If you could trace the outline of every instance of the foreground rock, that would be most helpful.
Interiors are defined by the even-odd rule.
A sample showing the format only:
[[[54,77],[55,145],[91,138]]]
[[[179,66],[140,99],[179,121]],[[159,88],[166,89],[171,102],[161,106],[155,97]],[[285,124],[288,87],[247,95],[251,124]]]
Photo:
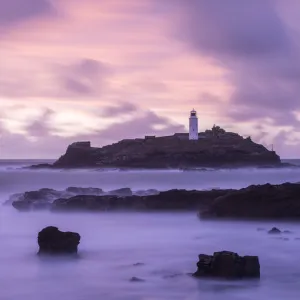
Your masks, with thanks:
[[[57,227],[48,226],[38,233],[38,240],[39,250],[38,254],[49,254],[53,255],[58,254],[68,254],[77,253],[77,249],[80,242],[80,234],[73,232],[63,232],[59,231]]]
[[[211,277],[229,279],[237,279],[256,278],[260,278],[260,269],[259,258],[256,256],[239,256],[237,253],[225,251],[220,252],[216,252],[212,255],[200,254],[199,257],[199,261],[197,264],[198,269],[192,276],[202,278]]]
[[[300,219],[300,183],[283,183],[285,184],[275,185],[268,184],[262,185],[254,185],[238,190],[233,190],[217,198],[204,210],[200,211],[199,215],[202,217],[217,218],[224,218],[259,219],[293,219],[297,220]]]
[[[160,137],[148,136],[144,138],[128,139],[100,148],[92,147],[90,142],[77,142],[72,144],[67,148],[66,153],[59,158],[51,167],[56,168],[119,168],[123,169],[136,168],[168,168],[185,169],[207,167],[224,167],[265,166],[281,166],[280,158],[274,151],[270,151],[263,146],[252,141],[251,138],[244,138],[236,133],[226,132],[222,129],[216,131],[217,126],[212,129],[198,134],[200,137],[198,141],[190,141],[187,133],[177,133],[171,136],[164,136]],[[49,165],[43,164],[31,168],[49,168]]]

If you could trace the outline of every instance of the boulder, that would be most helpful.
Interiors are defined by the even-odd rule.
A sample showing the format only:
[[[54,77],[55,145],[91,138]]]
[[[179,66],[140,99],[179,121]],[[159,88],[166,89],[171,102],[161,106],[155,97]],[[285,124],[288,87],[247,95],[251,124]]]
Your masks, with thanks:
[[[220,252],[216,252],[212,255],[200,254],[199,256],[199,260],[197,264],[198,269],[192,276],[202,278],[211,277],[229,279],[260,278],[260,269],[259,258],[256,256],[240,256],[236,253],[227,251],[222,251]]]
[[[59,254],[68,254],[77,253],[77,248],[80,242],[80,235],[75,232],[64,232],[60,231],[57,227],[49,226],[40,231],[38,235],[38,240],[39,250],[38,254],[52,254],[50,255]]]

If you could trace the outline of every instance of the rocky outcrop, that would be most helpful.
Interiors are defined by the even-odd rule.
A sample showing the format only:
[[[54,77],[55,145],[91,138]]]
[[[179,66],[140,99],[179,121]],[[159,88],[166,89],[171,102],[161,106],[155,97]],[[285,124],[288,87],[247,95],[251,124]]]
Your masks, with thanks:
[[[53,255],[58,254],[68,254],[77,253],[77,249],[80,242],[80,234],[73,232],[64,232],[60,231],[57,227],[49,226],[40,231],[38,235],[38,240],[39,250],[38,254],[49,254]]]
[[[285,184],[275,185],[268,184],[262,185],[254,185],[238,190],[231,191],[217,198],[208,206],[206,210],[200,212],[200,217],[231,218],[254,219],[300,219],[300,183],[283,183]]]
[[[95,188],[87,187],[89,188],[75,187],[68,187],[65,191],[71,195],[102,195],[106,193],[100,188]]]
[[[260,278],[260,267],[259,258],[256,256],[239,256],[237,253],[225,251],[220,252],[216,252],[212,255],[200,254],[199,256],[199,260],[197,264],[198,270],[192,275],[195,277],[202,278],[211,277],[229,279],[237,279],[256,278]]]
[[[18,194],[20,198],[13,196],[14,200],[12,204],[15,208],[22,211],[36,209],[49,209],[53,211],[72,211],[76,210],[87,211],[175,211],[199,211],[200,218],[220,218],[243,219],[272,219],[276,220],[285,219],[300,220],[300,183],[285,183],[280,185],[273,185],[269,184],[261,185],[254,185],[238,190],[224,190],[218,189],[198,191],[196,190],[189,191],[185,190],[172,190],[161,192],[154,190],[150,190],[133,192],[128,188],[105,192],[100,189],[80,189],[72,188],[71,191],[84,192],[84,194],[76,194],[65,191],[59,192],[49,189],[42,189],[39,195],[39,191],[22,194]],[[57,199],[52,195],[59,195]],[[51,199],[47,201],[44,199]]]
[[[123,188],[105,192],[100,188],[94,188],[90,187],[86,188],[78,187],[69,187],[65,190],[61,191],[45,188],[35,191],[29,191],[29,192],[13,194],[4,204],[11,205],[20,211],[36,210],[45,209],[49,209],[54,200],[61,198],[67,199],[73,197],[77,195],[86,195],[93,196],[108,195],[121,197],[130,196],[134,194],[141,195],[151,195],[159,193],[157,190],[145,190],[134,192],[129,188]]]
[[[256,166],[280,166],[280,158],[274,151],[270,151],[263,146],[255,143],[249,138],[244,139],[242,136],[234,133],[221,132],[216,135],[208,131],[203,133],[199,133],[199,141],[190,141],[187,134],[174,134],[173,136],[155,137],[149,137],[123,140],[117,143],[99,148],[91,147],[90,142],[77,142],[70,145],[67,149],[66,153],[59,158],[52,166],[52,168],[160,168],[170,168],[183,169],[207,167],[233,167]],[[49,165],[40,165],[41,168],[49,167]],[[34,168],[39,168],[39,166],[34,166]]]
[[[19,210],[23,210],[34,209],[34,210],[41,209],[49,208],[50,203],[59,197],[63,196],[62,195],[66,196],[67,195],[63,193],[52,189],[44,188],[37,191],[31,191],[23,193],[13,194],[5,204],[12,204],[15,208]]]
[[[120,188],[122,189],[113,190],[108,193],[111,195],[117,195],[122,197],[131,196],[133,195],[133,193],[131,189],[129,188]]]
[[[120,210],[127,211],[125,210],[138,211],[184,211],[191,210],[195,211],[207,207],[212,200],[221,195],[227,192],[227,190],[196,191],[176,190],[169,190],[171,191],[161,192],[155,195],[141,196],[132,195],[134,196],[121,197],[108,195],[104,196],[92,196],[80,195],[66,199],[58,199],[54,201],[51,207],[53,211],[111,211]]]

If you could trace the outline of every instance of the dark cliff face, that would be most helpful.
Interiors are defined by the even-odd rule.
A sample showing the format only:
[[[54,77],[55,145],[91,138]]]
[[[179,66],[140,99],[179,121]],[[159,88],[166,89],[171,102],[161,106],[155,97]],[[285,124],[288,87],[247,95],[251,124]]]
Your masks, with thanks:
[[[224,135],[224,137],[209,137],[200,139],[197,141],[192,141],[185,139],[181,139],[176,136],[159,137],[148,139],[141,139],[123,140],[117,143],[99,148],[93,148],[87,142],[79,143],[75,143],[69,146],[65,154],[54,163],[54,167],[60,167],[64,168],[73,167],[117,167],[140,168],[183,168],[206,167],[229,167],[250,166],[275,165],[280,163],[280,157],[273,151],[267,150],[264,146],[255,143],[238,135],[232,136],[228,136]]]

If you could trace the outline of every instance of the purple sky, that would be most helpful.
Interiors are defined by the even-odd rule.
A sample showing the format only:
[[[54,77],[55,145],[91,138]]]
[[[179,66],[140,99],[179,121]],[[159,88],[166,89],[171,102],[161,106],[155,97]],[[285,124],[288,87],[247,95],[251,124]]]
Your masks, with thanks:
[[[2,158],[55,158],[62,154],[69,143],[79,140],[91,140],[94,145],[103,145],[123,138],[140,137],[150,134],[163,135],[187,130],[189,112],[193,107],[198,111],[200,130],[204,130],[216,123],[229,131],[237,132],[269,147],[273,143],[276,151],[284,158],[300,157],[300,21],[299,16],[300,2],[296,0],[163,0],[8,0],[0,0],[0,131],[1,135],[0,152]]]

